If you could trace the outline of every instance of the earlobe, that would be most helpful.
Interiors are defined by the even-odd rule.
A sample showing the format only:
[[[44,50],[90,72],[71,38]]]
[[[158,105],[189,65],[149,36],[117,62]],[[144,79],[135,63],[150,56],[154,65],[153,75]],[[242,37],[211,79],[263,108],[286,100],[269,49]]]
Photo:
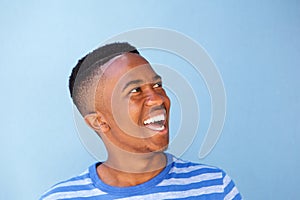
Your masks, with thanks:
[[[84,116],[84,118],[85,122],[94,130],[97,132],[101,132],[104,133],[108,132],[110,129],[110,128],[103,116],[99,113],[91,113]]]

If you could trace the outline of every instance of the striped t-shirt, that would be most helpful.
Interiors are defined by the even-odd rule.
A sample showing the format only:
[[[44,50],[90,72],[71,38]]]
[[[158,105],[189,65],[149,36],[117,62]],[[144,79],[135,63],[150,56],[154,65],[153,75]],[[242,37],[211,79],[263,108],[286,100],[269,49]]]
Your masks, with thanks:
[[[90,168],[80,175],[55,185],[41,197],[41,200],[47,200],[68,199],[77,200],[81,199],[88,200],[108,200],[112,199],[123,200],[140,200],[145,199],[149,200],[172,199],[212,199],[217,200],[230,199],[239,200],[241,197],[234,183],[226,173],[218,168],[200,164],[184,161],[169,154],[167,154],[168,164],[157,176],[146,182],[135,186],[125,187],[116,187],[108,185],[101,181],[97,174],[96,168],[99,164],[99,162],[89,167]]]

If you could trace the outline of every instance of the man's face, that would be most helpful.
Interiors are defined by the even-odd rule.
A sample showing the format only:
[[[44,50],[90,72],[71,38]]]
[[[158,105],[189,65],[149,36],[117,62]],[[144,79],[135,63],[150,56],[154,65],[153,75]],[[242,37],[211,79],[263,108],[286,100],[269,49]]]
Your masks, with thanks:
[[[107,67],[104,73],[104,82],[100,85],[103,96],[96,96],[96,110],[101,112],[110,128],[110,131],[105,135],[111,143],[124,150],[135,153],[145,153],[166,150],[169,140],[169,134],[168,121],[169,117],[170,101],[163,88],[161,77],[155,73],[148,62],[142,57],[137,54],[127,53],[118,57],[111,63]]]

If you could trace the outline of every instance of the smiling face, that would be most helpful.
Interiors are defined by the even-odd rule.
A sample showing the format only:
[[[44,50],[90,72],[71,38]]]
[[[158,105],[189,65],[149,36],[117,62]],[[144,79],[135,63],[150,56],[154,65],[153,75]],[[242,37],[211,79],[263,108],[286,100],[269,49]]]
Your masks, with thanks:
[[[130,53],[126,53],[114,59],[113,62],[109,63],[104,73],[104,79],[98,87],[101,92],[97,92],[96,101],[96,111],[102,114],[102,119],[110,128],[108,132],[103,133],[108,140],[110,142],[123,150],[135,153],[145,153],[161,151],[167,148],[169,140],[169,130],[168,125],[170,101],[163,88],[161,77],[155,73],[148,62],[144,58],[139,55]]]

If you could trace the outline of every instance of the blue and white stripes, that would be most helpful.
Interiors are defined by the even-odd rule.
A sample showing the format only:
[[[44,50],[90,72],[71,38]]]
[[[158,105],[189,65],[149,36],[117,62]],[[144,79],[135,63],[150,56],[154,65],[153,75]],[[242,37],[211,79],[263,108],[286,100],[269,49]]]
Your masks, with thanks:
[[[127,200],[156,199],[154,200],[165,199],[224,199],[228,200],[232,199],[237,200],[242,198],[230,177],[223,171],[215,167],[183,161],[167,153],[169,165],[158,175],[149,181],[140,185],[129,187],[113,187],[105,184],[99,179],[96,170],[96,164],[92,165],[86,172],[78,176],[58,184],[54,186],[41,197],[41,200],[46,200],[69,199],[76,200],[83,199],[87,200],[100,199],[110,200],[109,199]]]

